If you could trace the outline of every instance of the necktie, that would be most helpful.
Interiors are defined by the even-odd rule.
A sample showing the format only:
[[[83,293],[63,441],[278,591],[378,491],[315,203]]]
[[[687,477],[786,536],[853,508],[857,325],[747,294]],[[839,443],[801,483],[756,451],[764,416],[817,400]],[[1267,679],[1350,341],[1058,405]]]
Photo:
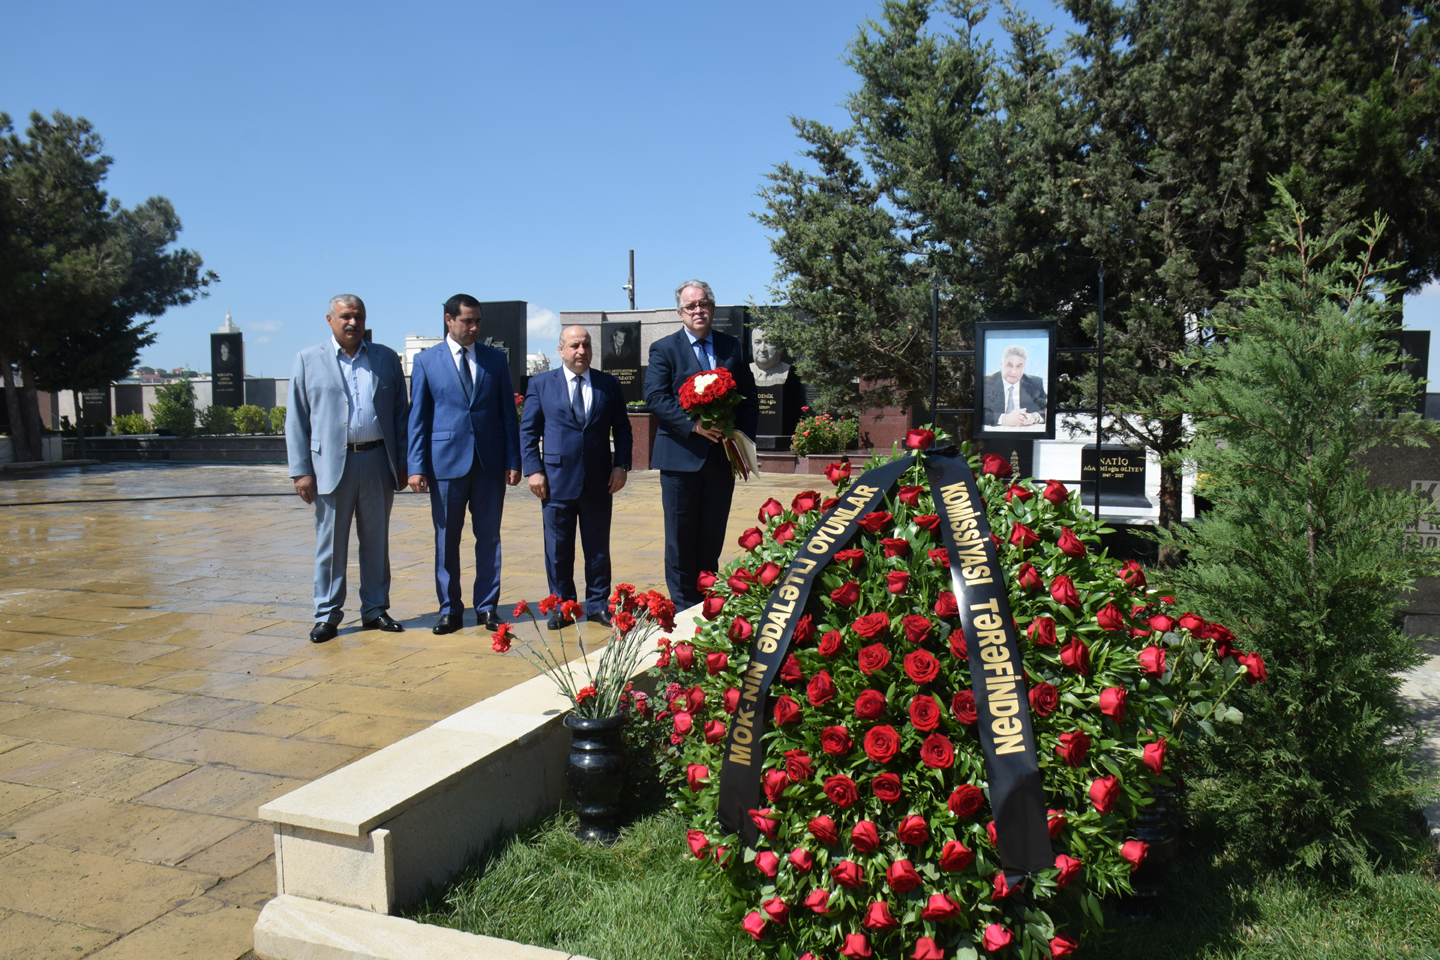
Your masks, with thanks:
[[[461,382],[468,399],[473,394],[473,379],[470,369],[468,348],[462,348],[459,363],[459,370]]]
[[[583,427],[586,419],[582,388],[583,382],[581,377],[577,375],[573,377],[572,410],[577,423]]]
[[[706,370],[710,369],[710,365],[707,350],[708,338],[695,341],[694,347],[702,370]]]
[[[1017,407],[1017,400],[1016,393],[1017,387],[1014,385],[1007,385],[1007,396],[1005,413],[1011,413],[1015,411]]]

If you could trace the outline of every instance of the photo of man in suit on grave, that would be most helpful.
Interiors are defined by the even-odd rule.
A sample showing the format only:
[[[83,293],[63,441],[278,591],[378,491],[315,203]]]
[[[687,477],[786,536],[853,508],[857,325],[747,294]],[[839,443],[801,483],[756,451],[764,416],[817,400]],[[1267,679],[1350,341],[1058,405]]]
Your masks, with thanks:
[[[1045,431],[1048,411],[1044,369],[1047,359],[1042,338],[1024,338],[1032,343],[1005,342],[997,337],[994,342],[986,342],[986,370],[994,370],[983,379],[982,423],[986,432],[998,433],[1027,432],[1041,433]],[[1043,348],[1034,350],[1041,367],[1041,373],[1027,373],[1033,346]]]

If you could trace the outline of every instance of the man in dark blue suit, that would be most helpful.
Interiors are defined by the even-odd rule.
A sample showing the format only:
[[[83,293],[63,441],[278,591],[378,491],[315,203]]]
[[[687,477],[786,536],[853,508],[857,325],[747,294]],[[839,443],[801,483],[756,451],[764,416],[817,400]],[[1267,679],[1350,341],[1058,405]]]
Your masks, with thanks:
[[[578,600],[574,572],[577,520],[585,556],[584,577],[586,588],[583,604],[587,618],[609,625],[608,602],[611,574],[609,539],[613,495],[625,485],[631,464],[632,434],[620,385],[614,376],[589,368],[593,356],[590,336],[583,326],[570,326],[561,332],[559,351],[562,367],[530,378],[520,430],[522,467],[532,492],[541,499],[549,592],[563,600]],[[558,608],[549,615],[548,627],[556,630],[570,622]]]
[[[735,483],[718,428],[706,428],[680,405],[677,392],[688,378],[704,369],[728,368],[744,400],[735,410],[735,427],[754,439],[758,413],[755,385],[739,339],[711,330],[716,302],[710,286],[702,281],[689,280],[676,289],[677,312],[684,328],[652,344],[645,384],[646,403],[660,421],[650,464],[660,470],[666,537],[665,555],[667,587],[672,600],[680,610],[703,599],[696,582],[701,570],[717,571]]]
[[[477,343],[481,318],[480,302],[467,294],[457,294],[443,305],[447,338],[416,356],[412,369],[408,464],[410,487],[417,492],[429,491],[436,538],[436,583],[441,615],[432,632],[445,635],[463,627],[464,607],[460,574],[459,544],[468,505],[476,543],[476,573],[473,598],[478,624],[496,630],[502,621],[497,611],[501,557],[500,530],[506,484],[517,485],[520,478],[518,422],[507,358],[502,351]]]

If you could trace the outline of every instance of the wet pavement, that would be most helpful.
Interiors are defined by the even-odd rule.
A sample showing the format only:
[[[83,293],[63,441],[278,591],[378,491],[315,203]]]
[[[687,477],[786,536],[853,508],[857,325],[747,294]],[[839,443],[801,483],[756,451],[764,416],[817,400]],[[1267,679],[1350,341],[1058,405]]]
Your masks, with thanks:
[[[449,636],[434,636],[433,542],[427,496],[397,495],[391,524],[392,615],[408,628],[402,635],[361,630],[352,605],[339,637],[324,644],[310,644],[313,519],[280,466],[113,464],[6,475],[0,485],[0,958],[235,958],[247,955],[258,910],[275,892],[272,828],[255,820],[259,805],[535,674],[524,660],[491,652],[488,633],[471,626]],[[635,473],[615,501],[612,542],[615,581],[663,590],[663,528],[657,472]],[[538,502],[523,484],[508,491],[503,527],[502,609],[546,595]],[[733,544],[766,498],[826,485],[824,478],[776,475],[737,485],[727,541]],[[352,548],[349,586],[353,605],[358,583]],[[601,639],[601,629],[585,624],[586,638]]]

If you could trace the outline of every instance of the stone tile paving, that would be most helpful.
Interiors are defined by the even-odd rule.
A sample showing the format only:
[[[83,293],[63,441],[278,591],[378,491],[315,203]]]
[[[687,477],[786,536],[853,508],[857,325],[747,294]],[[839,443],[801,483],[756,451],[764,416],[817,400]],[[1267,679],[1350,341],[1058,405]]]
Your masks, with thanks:
[[[473,627],[442,638],[428,632],[436,617],[428,497],[397,495],[392,524],[392,614],[409,628],[403,635],[361,631],[354,607],[339,637],[323,645],[309,644],[312,513],[294,495],[283,467],[146,464],[64,468],[0,480],[0,959],[193,957],[232,960],[248,953],[257,912],[274,893],[273,834],[254,818],[259,805],[533,675],[525,661],[492,653],[486,633]],[[616,580],[663,590],[663,525],[656,472],[635,473],[616,501],[612,542]],[[501,603],[538,599],[546,593],[538,503],[522,484],[507,495]],[[752,524],[761,501],[824,485],[823,477],[765,476],[737,488],[728,538]],[[359,585],[352,552],[351,598]]]

